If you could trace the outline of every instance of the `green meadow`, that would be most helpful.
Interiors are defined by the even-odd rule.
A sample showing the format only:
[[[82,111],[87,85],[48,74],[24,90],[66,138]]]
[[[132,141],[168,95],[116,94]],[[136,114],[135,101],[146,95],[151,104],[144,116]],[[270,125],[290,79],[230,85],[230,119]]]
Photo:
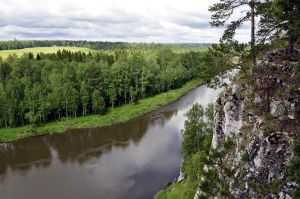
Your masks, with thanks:
[[[88,48],[76,47],[35,47],[33,48],[29,48],[10,50],[0,50],[0,56],[5,59],[6,58],[10,55],[8,54],[14,54],[14,53],[18,56],[20,56],[26,53],[32,52],[35,56],[38,53],[55,53],[59,50],[66,50],[74,52],[79,51],[85,52],[94,51]]]

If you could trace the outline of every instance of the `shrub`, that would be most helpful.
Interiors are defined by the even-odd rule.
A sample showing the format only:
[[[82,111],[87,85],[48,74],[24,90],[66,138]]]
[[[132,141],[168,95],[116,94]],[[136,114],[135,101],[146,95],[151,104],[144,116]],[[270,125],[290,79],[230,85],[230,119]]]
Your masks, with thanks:
[[[273,116],[271,113],[267,113],[266,118],[267,121],[272,121],[274,117]]]
[[[250,158],[248,152],[244,152],[241,156],[242,161],[248,162]]]
[[[269,189],[272,194],[274,194],[278,193],[280,187],[282,183],[279,181],[273,181],[275,182],[271,182],[269,188]]]
[[[296,77],[299,78],[300,78],[300,62],[299,62],[294,65],[295,73]]]
[[[229,151],[231,149],[235,146],[234,138],[228,138],[224,143],[224,147],[225,151]]]
[[[299,137],[296,141],[295,139],[294,148],[294,155],[295,155],[291,162],[291,164],[288,169],[288,174],[290,178],[298,184],[300,184],[300,139]],[[294,194],[295,194],[294,197],[296,198],[300,198],[300,189],[297,189]]]

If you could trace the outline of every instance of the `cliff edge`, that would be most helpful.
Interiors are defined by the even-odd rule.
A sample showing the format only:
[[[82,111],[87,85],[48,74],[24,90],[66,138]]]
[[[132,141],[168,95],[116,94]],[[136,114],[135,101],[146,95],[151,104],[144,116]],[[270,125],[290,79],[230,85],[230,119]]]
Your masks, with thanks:
[[[294,156],[293,147],[294,140],[300,135],[300,103],[300,92],[299,63],[286,60],[284,54],[284,50],[277,50],[269,53],[263,59],[258,61],[257,67],[253,68],[253,75],[250,76],[238,74],[234,83],[223,92],[217,99],[214,105],[214,121],[211,156],[213,160],[211,165],[207,165],[204,169],[205,173],[209,173],[209,170],[216,171],[218,180],[211,184],[214,188],[207,192],[200,187],[195,195],[195,198],[276,198],[285,199],[293,198],[293,194],[296,189],[299,189],[299,185],[290,178],[288,174],[288,169]],[[204,173],[201,179],[203,184],[209,181]]]

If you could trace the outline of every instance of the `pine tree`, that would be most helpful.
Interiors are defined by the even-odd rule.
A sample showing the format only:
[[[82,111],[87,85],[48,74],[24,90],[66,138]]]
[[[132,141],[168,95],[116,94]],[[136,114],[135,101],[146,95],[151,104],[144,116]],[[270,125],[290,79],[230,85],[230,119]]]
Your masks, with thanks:
[[[213,27],[217,27],[224,26],[225,24],[233,14],[237,10],[246,6],[248,6],[250,9],[245,15],[231,22],[227,27],[221,39],[221,43],[228,43],[232,45],[237,45],[237,41],[233,39],[236,31],[241,25],[247,21],[251,21],[251,39],[250,43],[251,47],[251,55],[253,64],[257,63],[256,62],[255,35],[255,18],[257,15],[256,9],[259,2],[258,0],[221,0],[220,2],[215,4],[209,8],[209,11],[213,12],[211,24]]]
[[[275,8],[273,13],[276,19],[280,22],[280,26],[283,30],[287,31],[288,37],[288,46],[287,50],[288,56],[292,59],[293,59],[294,49],[294,43],[295,43],[300,32],[300,1],[298,0],[274,0],[273,4]]]

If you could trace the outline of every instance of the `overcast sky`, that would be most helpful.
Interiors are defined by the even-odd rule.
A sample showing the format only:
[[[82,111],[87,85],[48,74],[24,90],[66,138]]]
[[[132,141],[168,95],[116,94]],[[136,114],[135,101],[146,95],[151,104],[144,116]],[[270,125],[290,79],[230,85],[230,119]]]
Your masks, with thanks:
[[[64,39],[87,40],[115,41],[168,43],[172,42],[195,42],[199,43],[218,42],[223,29],[212,29],[209,24],[210,14],[207,8],[218,0],[0,0],[0,40],[15,39]],[[249,32],[248,28],[244,28],[237,32],[237,39],[241,41],[248,41]]]

